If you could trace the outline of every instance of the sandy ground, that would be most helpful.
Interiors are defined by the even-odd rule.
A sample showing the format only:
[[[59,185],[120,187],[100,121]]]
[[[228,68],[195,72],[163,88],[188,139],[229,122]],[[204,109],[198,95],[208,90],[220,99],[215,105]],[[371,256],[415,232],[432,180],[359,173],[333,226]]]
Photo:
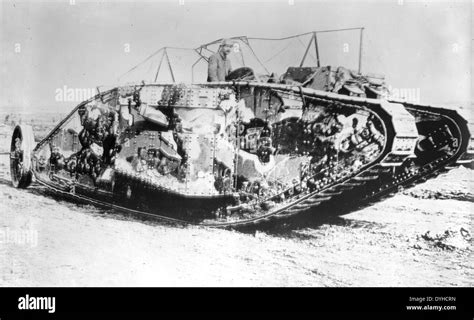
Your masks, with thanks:
[[[197,227],[183,227],[171,226],[155,221],[145,221],[118,213],[55,199],[38,187],[21,190],[13,189],[8,180],[8,155],[1,155],[0,160],[0,286],[474,286],[474,269],[472,255],[473,170],[458,168],[372,206],[341,217],[315,223],[300,229],[246,233]]]

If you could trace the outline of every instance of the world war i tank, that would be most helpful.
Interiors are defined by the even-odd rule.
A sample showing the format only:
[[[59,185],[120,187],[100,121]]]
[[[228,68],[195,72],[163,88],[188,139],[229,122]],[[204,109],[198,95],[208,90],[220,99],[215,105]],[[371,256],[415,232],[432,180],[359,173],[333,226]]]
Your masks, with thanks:
[[[164,48],[145,60],[162,56],[149,83],[142,78],[112,87],[79,104],[42,140],[36,144],[30,127],[20,124],[14,129],[11,146],[11,176],[14,187],[27,188],[33,180],[62,196],[128,212],[154,216],[169,221],[219,227],[240,227],[290,217],[303,212],[317,216],[319,208],[342,204],[352,206],[368,204],[461,164],[472,165],[473,145],[467,122],[455,110],[392,99],[382,76],[361,73],[361,64],[363,28],[317,31],[282,39],[236,37],[231,39],[237,44],[235,52],[241,64],[223,82],[195,82],[195,66],[209,60],[220,40],[191,49]],[[252,40],[273,41],[296,39],[301,42],[301,36],[309,39],[301,62],[290,66],[279,76],[272,72],[259,73],[248,65],[246,53],[266,69],[265,65],[252,45]],[[318,36],[328,32],[360,31],[358,71],[342,67],[321,66]],[[173,49],[186,50],[198,58],[191,66],[193,80],[186,84],[176,81],[170,53]],[[167,62],[171,81],[157,82],[163,62]],[[316,60],[308,65],[307,61],[311,56]]]

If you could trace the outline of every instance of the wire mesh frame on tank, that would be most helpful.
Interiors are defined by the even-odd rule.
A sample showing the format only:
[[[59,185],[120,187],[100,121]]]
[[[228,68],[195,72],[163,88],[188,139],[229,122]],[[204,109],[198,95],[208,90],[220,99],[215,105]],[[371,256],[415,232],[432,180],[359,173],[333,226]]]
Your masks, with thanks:
[[[270,38],[239,36],[229,38],[234,42],[234,48],[233,63],[239,67],[250,67],[262,74],[268,76],[277,69],[292,66],[302,67],[306,64],[315,67],[320,67],[322,63],[326,64],[330,57],[322,58],[321,35],[326,34],[343,33],[351,35],[356,32],[358,36],[349,40],[344,38],[344,48],[354,45],[358,46],[356,61],[357,70],[360,74],[362,66],[364,27],[349,28],[313,31],[280,38]],[[169,80],[164,82],[189,82],[194,83],[199,72],[198,67],[205,67],[211,55],[218,51],[219,46],[223,39],[222,38],[201,45],[195,48],[173,47],[163,47],[154,52],[139,63],[118,77],[118,83],[140,81],[158,82],[167,71]]]

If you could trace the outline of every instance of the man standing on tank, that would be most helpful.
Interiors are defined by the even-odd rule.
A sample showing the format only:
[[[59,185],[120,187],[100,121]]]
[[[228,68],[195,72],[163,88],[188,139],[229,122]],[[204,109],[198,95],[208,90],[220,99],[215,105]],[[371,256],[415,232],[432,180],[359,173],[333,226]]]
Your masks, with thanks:
[[[232,70],[231,63],[228,57],[232,50],[233,46],[233,42],[229,39],[224,39],[221,43],[218,52],[217,52],[210,56],[208,64],[208,76],[207,81],[212,82],[225,81],[227,76]]]

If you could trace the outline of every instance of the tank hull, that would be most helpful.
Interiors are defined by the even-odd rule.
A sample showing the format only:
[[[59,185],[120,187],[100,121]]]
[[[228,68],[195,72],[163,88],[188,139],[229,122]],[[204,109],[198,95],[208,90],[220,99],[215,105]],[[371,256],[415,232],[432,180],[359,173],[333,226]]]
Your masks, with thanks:
[[[101,206],[160,218],[168,221],[219,227],[240,227],[291,217],[304,212],[316,216],[326,208],[367,204],[447,169],[464,156],[468,148],[470,137],[466,122],[454,111],[393,101],[352,97],[306,88],[277,84],[246,82],[224,82],[188,85],[150,84],[114,88],[78,105],[33,151],[33,171],[37,181],[61,195]]]

